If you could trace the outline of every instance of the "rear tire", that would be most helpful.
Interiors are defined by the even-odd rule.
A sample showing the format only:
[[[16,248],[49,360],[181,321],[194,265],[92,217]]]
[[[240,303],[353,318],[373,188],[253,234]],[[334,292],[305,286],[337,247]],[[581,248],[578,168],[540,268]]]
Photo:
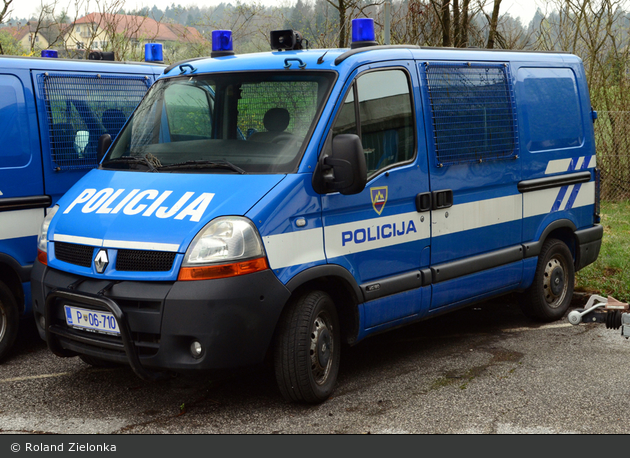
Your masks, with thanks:
[[[2,282],[0,282],[0,361],[6,358],[13,346],[17,337],[19,325],[19,309],[16,299],[10,289]]]
[[[533,283],[520,297],[520,305],[524,314],[530,318],[544,322],[554,321],[562,318],[566,312],[571,302],[574,288],[574,266],[572,254],[565,243],[557,239],[547,239],[543,245],[538,261]]]
[[[340,360],[340,330],[337,312],[333,302],[329,295],[322,291],[310,291],[290,303],[280,319],[274,343],[274,364],[277,383],[284,398],[289,401],[311,403],[322,403],[333,393],[337,378]]]

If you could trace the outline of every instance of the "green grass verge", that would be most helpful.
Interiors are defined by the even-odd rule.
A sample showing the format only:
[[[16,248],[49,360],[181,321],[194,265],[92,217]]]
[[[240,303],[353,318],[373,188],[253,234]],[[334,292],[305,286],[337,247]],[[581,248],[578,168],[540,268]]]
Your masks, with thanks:
[[[576,273],[575,290],[592,294],[598,294],[604,296],[611,296],[623,302],[630,302],[630,201],[618,203],[601,202],[601,223],[604,227],[604,235],[601,250],[597,261]]]

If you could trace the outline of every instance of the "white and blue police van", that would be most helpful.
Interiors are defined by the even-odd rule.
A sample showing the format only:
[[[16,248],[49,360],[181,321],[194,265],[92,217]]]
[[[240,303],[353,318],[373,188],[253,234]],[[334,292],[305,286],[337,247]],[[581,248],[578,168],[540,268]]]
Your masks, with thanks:
[[[113,53],[92,52],[89,60],[81,61],[57,58],[57,50],[43,50],[42,57],[32,58],[0,56],[0,181],[0,360],[6,358],[15,342],[20,324],[25,319],[32,319],[30,279],[32,266],[37,255],[37,237],[47,209],[56,204],[60,197],[90,169],[97,166],[97,149],[99,137],[105,133],[115,136],[151,85],[166,66],[162,64],[141,62],[137,63],[112,62]]]
[[[127,364],[143,379],[152,380],[168,374],[196,370],[226,370],[272,362],[281,394],[288,400],[315,403],[327,400],[336,385],[342,344],[355,344],[374,334],[451,311],[509,292],[522,292],[522,311],[539,321],[562,319],[573,295],[574,273],[598,257],[603,231],[598,218],[597,173],[592,110],[582,61],[571,54],[448,49],[376,45],[372,19],[354,20],[351,49],[301,49],[305,43],[298,31],[271,31],[272,52],[234,56],[230,31],[214,30],[212,56],[170,65],[149,91],[114,142],[102,140],[100,166],[81,179],[46,217],[38,241],[39,256],[31,277],[37,328],[53,353],[63,357],[76,356],[93,365]]]

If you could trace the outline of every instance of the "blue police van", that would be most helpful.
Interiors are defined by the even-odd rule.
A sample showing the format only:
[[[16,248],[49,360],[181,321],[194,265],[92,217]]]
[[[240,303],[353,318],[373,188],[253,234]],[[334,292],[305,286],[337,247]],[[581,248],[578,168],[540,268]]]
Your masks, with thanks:
[[[230,31],[214,31],[212,56],[171,65],[153,85],[113,144],[105,135],[100,144],[100,166],[81,179],[46,217],[38,241],[39,256],[31,277],[38,330],[54,354],[65,357],[78,355],[91,365],[126,363],[143,379],[152,380],[171,372],[227,369],[272,362],[281,394],[288,400],[318,404],[328,398],[336,385],[342,344],[356,344],[368,336],[510,292],[521,292],[523,312],[536,320],[551,321],[564,317],[574,291],[574,273],[598,257],[603,232],[598,215],[598,186],[592,110],[582,61],[571,54],[448,49],[376,45],[371,19],[354,20],[352,48],[306,50],[300,33],[290,30],[271,32],[272,52],[234,56]]]
[[[128,117],[165,66],[157,63],[130,63],[96,60],[79,61],[55,58],[56,50],[45,50],[42,58],[28,58],[0,56],[0,187],[0,361],[7,356],[17,337],[20,318],[32,317],[30,279],[31,269],[37,255],[36,242],[47,208],[52,207],[67,190],[90,169],[96,167],[98,139],[104,132],[116,136]]]

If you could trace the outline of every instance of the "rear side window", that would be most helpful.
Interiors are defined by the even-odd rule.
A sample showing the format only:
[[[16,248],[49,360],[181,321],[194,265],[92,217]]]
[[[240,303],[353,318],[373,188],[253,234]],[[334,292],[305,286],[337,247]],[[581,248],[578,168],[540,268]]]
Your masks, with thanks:
[[[360,136],[366,158],[368,177],[376,174],[380,171],[393,165],[409,161],[414,157],[415,144],[414,121],[409,81],[406,73],[398,68],[365,73],[358,77],[349,91],[333,126],[333,135],[352,133]]]
[[[550,68],[521,68],[518,72],[517,96],[523,107],[523,125],[524,139],[528,150],[532,152],[581,146],[583,140],[583,126],[575,76],[571,69],[563,68],[554,69]]]
[[[44,99],[50,150],[53,168],[62,170],[94,168],[97,164],[96,153],[99,138],[102,134],[109,133],[113,139],[117,136],[125,122],[145,94],[151,81],[143,76],[125,76],[83,75],[56,73],[46,73],[38,75],[38,84],[41,98]]]
[[[508,69],[506,64],[463,63],[431,63],[424,63],[424,74],[431,106],[432,124],[438,165],[501,159],[515,156],[518,146],[516,116],[511,84],[508,79]]]

